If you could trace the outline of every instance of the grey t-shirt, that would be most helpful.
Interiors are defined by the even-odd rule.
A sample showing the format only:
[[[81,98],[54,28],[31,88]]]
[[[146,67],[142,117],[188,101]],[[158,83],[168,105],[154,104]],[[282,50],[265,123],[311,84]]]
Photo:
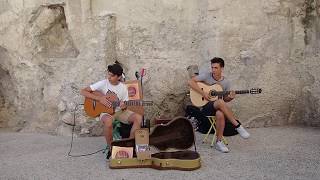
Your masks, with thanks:
[[[223,91],[230,91],[231,87],[230,81],[223,76],[222,79],[223,80],[217,81],[212,77],[212,73],[210,72],[205,72],[207,73],[203,73],[195,77],[198,81],[202,81],[206,83],[207,84],[212,85],[217,83],[221,85],[223,89]]]

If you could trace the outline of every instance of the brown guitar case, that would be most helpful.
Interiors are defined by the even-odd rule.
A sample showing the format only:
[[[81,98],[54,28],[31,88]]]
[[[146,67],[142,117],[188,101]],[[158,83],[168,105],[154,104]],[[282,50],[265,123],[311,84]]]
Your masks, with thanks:
[[[149,145],[154,147],[160,151],[156,153],[151,155],[151,159],[139,160],[134,152],[133,158],[111,159],[109,165],[110,168],[129,168],[148,167],[158,169],[166,169],[189,170],[194,170],[200,168],[201,165],[199,152],[193,151],[188,149],[194,145],[195,139],[194,130],[189,120],[184,117],[177,117],[171,121],[167,124],[163,125],[156,125],[152,132],[150,133],[149,138]],[[111,146],[133,147],[135,152],[135,138],[129,138],[111,142]],[[170,149],[170,153],[166,151]],[[172,152],[172,149],[177,150]]]

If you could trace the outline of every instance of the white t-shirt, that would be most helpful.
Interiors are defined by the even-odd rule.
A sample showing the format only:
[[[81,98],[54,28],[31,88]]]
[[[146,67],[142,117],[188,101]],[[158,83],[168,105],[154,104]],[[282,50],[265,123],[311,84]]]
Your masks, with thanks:
[[[109,90],[115,93],[120,101],[128,101],[129,99],[128,94],[128,90],[126,85],[121,82],[120,81],[118,85],[112,85],[107,78],[103,80],[99,81],[91,85],[90,86],[91,90],[94,91],[99,91],[103,93],[104,94],[106,94]],[[119,111],[120,109],[118,106],[115,110],[115,111]]]

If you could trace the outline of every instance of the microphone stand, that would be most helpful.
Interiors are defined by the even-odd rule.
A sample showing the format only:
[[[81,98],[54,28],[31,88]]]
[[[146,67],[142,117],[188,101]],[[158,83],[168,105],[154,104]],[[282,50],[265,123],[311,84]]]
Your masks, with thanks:
[[[140,74],[140,79],[141,91],[142,101],[143,99],[143,82],[142,84],[143,80],[143,76],[145,75],[145,70],[146,69],[142,68]],[[142,127],[145,128],[146,126],[145,120],[144,117],[144,113],[142,116]]]

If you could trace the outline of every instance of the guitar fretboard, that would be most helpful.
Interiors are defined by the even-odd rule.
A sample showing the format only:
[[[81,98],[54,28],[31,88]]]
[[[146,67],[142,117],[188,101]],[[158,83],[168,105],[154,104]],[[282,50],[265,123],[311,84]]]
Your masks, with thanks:
[[[230,94],[231,91],[212,91],[211,94],[211,96],[222,96]],[[238,94],[246,94],[251,92],[248,90],[236,90],[235,93]]]
[[[238,90],[234,92],[237,94],[246,94],[251,92],[248,90]],[[229,95],[229,93],[232,91],[227,91]]]
[[[131,100],[127,101],[124,101],[124,104],[128,106],[145,106],[152,105],[153,103],[152,101],[148,101],[136,100]],[[112,106],[115,107],[120,106],[120,101],[116,101],[112,103]]]

